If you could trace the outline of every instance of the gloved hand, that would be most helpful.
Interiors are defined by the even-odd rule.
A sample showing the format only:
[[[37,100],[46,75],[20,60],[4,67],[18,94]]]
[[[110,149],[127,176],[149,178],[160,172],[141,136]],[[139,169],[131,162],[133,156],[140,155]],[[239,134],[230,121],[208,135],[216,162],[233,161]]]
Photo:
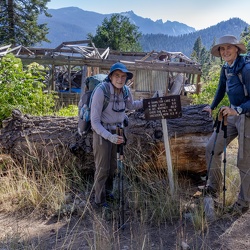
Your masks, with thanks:
[[[111,142],[115,144],[119,144],[123,143],[123,136],[120,136],[116,134],[111,134],[107,139]]]

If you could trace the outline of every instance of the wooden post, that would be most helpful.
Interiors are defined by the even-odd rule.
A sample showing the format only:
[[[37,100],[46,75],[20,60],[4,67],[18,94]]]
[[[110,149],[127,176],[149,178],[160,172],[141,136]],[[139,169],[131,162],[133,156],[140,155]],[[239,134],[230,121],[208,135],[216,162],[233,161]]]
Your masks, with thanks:
[[[201,75],[197,75],[196,89],[196,94],[199,94],[201,91],[201,87],[200,83]]]
[[[163,132],[164,139],[164,143],[166,155],[166,158],[168,170],[168,175],[170,188],[170,192],[173,197],[174,192],[174,188],[173,171],[172,164],[171,153],[169,143],[168,131],[167,124],[167,119],[161,119]],[[158,91],[159,97],[162,97],[163,95],[163,91],[161,90]]]
[[[87,77],[87,69],[88,71],[87,66],[82,66],[81,79],[81,96],[85,91],[85,84],[84,84]]]
[[[51,81],[52,91],[55,91],[56,90],[55,75],[55,65],[53,62],[51,72]]]
[[[71,68],[70,59],[68,59],[68,79],[69,93],[71,93],[72,84],[71,79]]]

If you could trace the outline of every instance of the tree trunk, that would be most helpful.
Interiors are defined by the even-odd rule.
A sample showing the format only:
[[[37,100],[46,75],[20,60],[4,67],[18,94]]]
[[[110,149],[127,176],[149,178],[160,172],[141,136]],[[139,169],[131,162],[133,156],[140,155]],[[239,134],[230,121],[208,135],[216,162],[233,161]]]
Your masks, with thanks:
[[[11,117],[3,122],[3,127],[0,132],[0,149],[2,153],[11,155],[13,159],[26,164],[36,162],[40,164],[54,164],[60,166],[64,166],[68,164],[73,164],[75,168],[82,169],[85,171],[94,171],[94,166],[92,148],[92,133],[89,133],[85,138],[78,135],[77,130],[77,117],[57,117],[51,116],[39,117],[24,115],[18,110],[13,110]],[[175,170],[180,171],[187,171],[196,173],[200,173],[206,171],[205,158],[205,146],[213,130],[213,120],[206,112],[202,112],[203,105],[194,105],[190,106],[182,107],[182,117],[174,119],[167,120],[168,131],[172,162]],[[162,135],[161,120],[151,121],[146,121],[143,112],[137,111],[128,113],[129,119],[129,124],[126,130],[127,143],[124,151],[125,161],[139,162],[140,167],[152,167],[166,168],[166,157]],[[26,161],[28,157],[31,161]]]

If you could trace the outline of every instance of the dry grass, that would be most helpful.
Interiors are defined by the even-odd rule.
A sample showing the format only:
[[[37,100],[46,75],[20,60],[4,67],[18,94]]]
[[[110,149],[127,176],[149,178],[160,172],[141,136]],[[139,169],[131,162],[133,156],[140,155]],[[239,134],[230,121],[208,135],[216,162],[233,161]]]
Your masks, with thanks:
[[[55,158],[44,158],[30,145],[30,153],[26,155],[24,160],[25,164],[21,166],[9,159],[0,161],[0,196],[1,212],[31,217],[37,215],[55,216],[59,222],[63,218],[67,218],[67,226],[62,237],[57,230],[53,249],[78,249],[73,247],[81,238],[82,249],[120,249],[121,244],[126,249],[163,249],[165,238],[160,228],[174,228],[176,250],[187,241],[196,237],[202,238],[202,233],[208,227],[208,223],[204,217],[204,208],[202,203],[196,204],[189,198],[193,187],[189,180],[180,180],[175,172],[174,176],[175,192],[171,196],[168,183],[167,170],[162,167],[155,166],[154,161],[135,148],[126,149],[126,160],[124,166],[125,221],[127,225],[126,236],[122,235],[117,222],[118,215],[117,206],[111,214],[101,216],[96,213],[91,205],[91,201],[93,194],[93,181],[83,179],[74,168],[72,163],[67,162],[64,157],[55,150]],[[1,236],[0,249],[46,249],[46,243],[42,239],[30,240],[29,233],[25,234],[18,226],[14,231]],[[227,186],[226,204],[231,204],[235,198],[239,188],[238,172],[235,168],[235,156],[237,152],[237,143],[235,142],[228,148],[226,188]],[[191,224],[194,235],[190,236],[187,231]],[[157,248],[152,245],[154,241],[158,242]]]

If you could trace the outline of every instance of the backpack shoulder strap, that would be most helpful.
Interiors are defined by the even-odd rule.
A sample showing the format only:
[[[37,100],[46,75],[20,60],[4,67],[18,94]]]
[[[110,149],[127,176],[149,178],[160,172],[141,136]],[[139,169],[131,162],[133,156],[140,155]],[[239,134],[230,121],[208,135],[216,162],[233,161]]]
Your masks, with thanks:
[[[103,83],[99,83],[92,92],[91,95],[88,107],[90,108],[92,103],[93,95],[95,93],[96,89],[100,87],[103,90],[104,94],[104,100],[103,107],[102,111],[106,109],[108,105],[110,98],[110,91],[109,86],[107,82],[101,82]]]
[[[247,63],[250,63],[250,52],[249,52],[244,56],[245,64]]]
[[[123,90],[123,97],[124,101],[127,101],[129,94],[129,87],[126,85],[124,85],[123,88],[122,92]]]
[[[229,77],[229,75],[227,71],[227,68],[224,68],[224,70],[226,78],[227,80]],[[228,84],[226,80],[226,92],[228,92]]]
[[[238,75],[238,77],[240,80],[243,86],[245,96],[248,96],[248,92],[246,86],[243,81],[242,74],[240,71],[237,75]]]
[[[109,103],[111,93],[110,95],[110,88],[108,82],[104,82],[106,81],[103,82],[99,84],[101,85],[99,85],[102,90],[103,90],[104,96],[104,100],[103,107],[102,111],[104,111],[107,107]]]
[[[246,86],[246,85],[243,80],[242,74],[241,70],[238,74],[238,76],[240,80],[243,85],[245,96],[249,96]],[[249,63],[250,63],[250,53],[248,53],[248,54],[244,56],[244,63],[245,65]]]
[[[111,92],[110,94],[110,90],[109,83],[104,81],[104,82],[101,83],[100,86],[102,89],[104,93],[104,101],[103,110],[105,110],[109,103]],[[124,85],[122,90],[123,92],[123,98],[125,102],[127,101],[129,94],[129,87],[126,85]]]
[[[105,81],[97,85],[95,89],[93,91],[91,95],[90,101],[89,104],[89,108],[91,105],[92,101],[92,97],[96,89],[99,87],[103,90],[104,96],[104,100],[103,107],[102,111],[104,111],[107,107],[109,103],[110,99],[110,94],[111,96],[110,89],[108,82]],[[123,96],[125,102],[128,98],[129,94],[129,90],[128,86],[124,85],[123,88]]]
[[[245,97],[246,96],[248,96],[248,92],[245,84],[244,84],[241,71],[237,73],[237,75],[243,87]],[[229,75],[228,73],[226,67],[225,69],[225,73],[227,80]],[[226,88],[228,92],[228,87],[226,83]]]

